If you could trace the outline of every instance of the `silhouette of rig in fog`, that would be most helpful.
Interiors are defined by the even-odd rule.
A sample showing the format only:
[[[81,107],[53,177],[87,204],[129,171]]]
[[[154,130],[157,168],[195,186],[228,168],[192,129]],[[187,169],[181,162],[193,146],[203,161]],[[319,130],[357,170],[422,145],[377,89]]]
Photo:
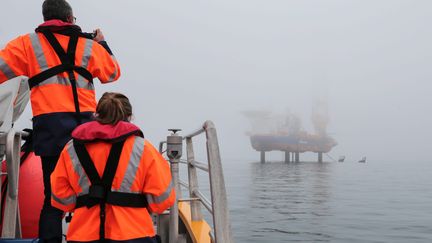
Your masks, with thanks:
[[[265,153],[272,151],[280,151],[285,152],[285,162],[300,162],[300,153],[310,152],[317,153],[319,163],[323,161],[323,153],[328,153],[337,143],[333,138],[328,135],[326,131],[328,122],[327,109],[323,104],[317,104],[312,111],[312,121],[315,128],[315,134],[311,134],[301,129],[301,120],[295,115],[288,112],[284,115],[275,115],[268,111],[246,111],[242,113],[251,121],[253,131],[247,132],[253,149],[260,152],[260,159],[263,164],[265,161]]]

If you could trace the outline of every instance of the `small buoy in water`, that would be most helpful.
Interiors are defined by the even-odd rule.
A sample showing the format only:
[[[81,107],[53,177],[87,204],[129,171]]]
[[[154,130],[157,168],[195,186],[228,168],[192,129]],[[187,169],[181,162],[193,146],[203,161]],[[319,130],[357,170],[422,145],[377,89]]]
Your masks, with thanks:
[[[366,161],[366,156],[364,156],[357,162],[361,163],[365,163]]]

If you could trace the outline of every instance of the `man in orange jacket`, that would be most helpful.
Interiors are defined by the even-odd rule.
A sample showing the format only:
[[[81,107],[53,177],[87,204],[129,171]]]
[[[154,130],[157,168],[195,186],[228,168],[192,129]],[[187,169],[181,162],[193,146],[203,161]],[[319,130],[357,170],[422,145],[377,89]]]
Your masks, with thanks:
[[[132,115],[132,108],[127,97],[118,93],[104,93],[98,104],[96,114],[96,120],[79,126],[72,132],[72,140],[68,142],[61,154],[57,165],[51,176],[52,192],[52,205],[65,211],[74,211],[74,215],[68,229],[67,236],[67,242],[76,242],[155,243],[155,233],[150,212],[161,213],[172,205],[176,199],[175,192],[168,163],[154,147],[151,143],[144,139],[143,134],[140,129],[129,121]]]
[[[48,241],[58,242],[62,240],[61,221],[62,212],[51,206],[50,201],[51,188],[49,178],[57,162],[60,152],[69,139],[73,129],[80,124],[92,120],[96,105],[93,78],[97,77],[102,83],[108,83],[117,80],[120,75],[120,68],[105,40],[101,31],[97,30],[95,35],[83,33],[79,26],[75,25],[75,18],[69,4],[64,0],[45,0],[42,6],[43,17],[45,22],[36,28],[36,32],[21,36],[8,43],[6,47],[0,51],[0,84],[8,80],[21,75],[29,77],[29,86],[31,90],[31,101],[33,116],[33,141],[35,153],[41,156],[44,181],[44,191],[45,199],[40,218],[39,229],[39,235],[42,241]]]

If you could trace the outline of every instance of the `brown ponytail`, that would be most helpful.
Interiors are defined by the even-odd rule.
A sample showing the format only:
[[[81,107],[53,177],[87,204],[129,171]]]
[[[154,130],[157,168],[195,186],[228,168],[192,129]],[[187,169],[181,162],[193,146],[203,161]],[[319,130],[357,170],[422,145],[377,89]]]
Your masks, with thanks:
[[[105,92],[100,99],[96,108],[96,113],[95,120],[103,124],[109,124],[114,125],[121,121],[129,121],[132,115],[132,107],[127,97],[122,94],[118,93],[110,92]]]

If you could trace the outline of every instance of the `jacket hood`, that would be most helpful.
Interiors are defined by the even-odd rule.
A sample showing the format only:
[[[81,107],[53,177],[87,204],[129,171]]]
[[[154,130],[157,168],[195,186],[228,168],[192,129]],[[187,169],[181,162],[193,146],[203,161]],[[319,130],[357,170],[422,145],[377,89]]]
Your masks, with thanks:
[[[144,137],[142,131],[135,125],[129,122],[121,121],[114,125],[106,124],[102,124],[96,121],[92,121],[83,124],[77,127],[72,133],[72,138],[77,141],[85,143],[98,141],[115,142],[125,139],[130,136],[134,135],[137,136]]]
[[[84,38],[93,39],[93,37],[91,33],[86,33],[82,32],[82,29],[77,25],[70,23],[57,19],[54,19],[46,21],[38,26],[35,30],[35,32],[51,31],[52,32],[70,36],[71,35],[77,35]]]

